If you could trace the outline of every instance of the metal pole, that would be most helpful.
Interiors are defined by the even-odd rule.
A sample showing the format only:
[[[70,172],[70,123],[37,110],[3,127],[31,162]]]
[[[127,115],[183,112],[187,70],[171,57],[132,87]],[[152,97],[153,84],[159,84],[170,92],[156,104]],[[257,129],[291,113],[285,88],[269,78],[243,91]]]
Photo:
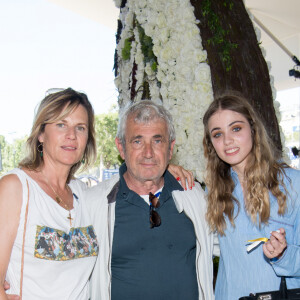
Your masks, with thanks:
[[[265,27],[263,23],[254,16],[254,21],[266,32],[279,47],[298,65],[300,65],[300,63],[296,56],[291,53],[275,36],[271,33],[269,29]]]

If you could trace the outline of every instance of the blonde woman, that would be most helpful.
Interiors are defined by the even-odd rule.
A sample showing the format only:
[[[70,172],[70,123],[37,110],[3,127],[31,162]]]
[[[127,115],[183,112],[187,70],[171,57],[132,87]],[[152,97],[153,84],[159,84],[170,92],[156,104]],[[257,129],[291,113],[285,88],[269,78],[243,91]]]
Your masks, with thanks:
[[[210,228],[218,233],[221,253],[215,293],[216,300],[231,300],[257,292],[262,292],[279,289],[280,276],[287,276],[287,288],[300,288],[300,172],[289,167],[280,160],[280,153],[276,152],[258,116],[248,102],[241,97],[233,96],[224,96],[214,101],[210,106],[205,114],[203,121],[205,128],[205,133],[203,142],[207,165],[206,184],[208,188],[208,201],[207,220]],[[265,244],[259,246],[248,253],[246,249],[246,241],[264,237],[270,238]]]
[[[11,288],[6,293],[19,295],[22,282],[22,299],[78,299],[87,300],[89,296],[89,286],[88,281],[98,254],[98,244],[89,214],[83,201],[83,188],[79,180],[74,179],[75,172],[82,165],[88,165],[93,159],[95,152],[94,112],[86,95],[69,89],[49,95],[40,103],[28,142],[29,155],[20,163],[20,167],[13,170],[0,180],[0,240],[2,241],[0,249],[0,299],[8,299],[2,286],[6,276]],[[25,239],[22,238],[25,230]]]

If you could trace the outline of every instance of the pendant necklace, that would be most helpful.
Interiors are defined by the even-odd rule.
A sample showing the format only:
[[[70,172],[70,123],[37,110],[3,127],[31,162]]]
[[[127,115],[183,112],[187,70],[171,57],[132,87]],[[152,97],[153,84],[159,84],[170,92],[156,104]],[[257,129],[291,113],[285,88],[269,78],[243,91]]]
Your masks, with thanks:
[[[71,210],[68,207],[64,201],[58,194],[54,189],[49,182],[48,178],[43,174],[47,182],[47,183],[50,187],[55,195],[55,200],[58,204],[62,204],[66,209],[67,211],[68,209],[69,214],[67,218],[70,222],[70,226],[71,228],[73,218],[72,218],[71,214]],[[68,191],[70,189],[68,185],[66,183],[66,187]]]

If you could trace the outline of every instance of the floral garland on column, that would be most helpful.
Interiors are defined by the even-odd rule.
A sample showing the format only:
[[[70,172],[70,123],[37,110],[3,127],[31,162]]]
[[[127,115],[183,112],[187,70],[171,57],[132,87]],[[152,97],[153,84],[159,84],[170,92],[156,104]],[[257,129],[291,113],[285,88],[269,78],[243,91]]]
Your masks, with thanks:
[[[148,98],[156,102],[161,102],[171,113],[173,117],[176,131],[176,146],[174,150],[173,162],[193,171],[199,181],[203,181],[205,168],[202,142],[203,136],[203,125],[202,121],[204,113],[213,99],[213,94],[210,69],[207,63],[207,54],[202,46],[200,33],[190,0],[170,0],[166,1],[156,0],[132,0],[124,1],[116,0],[115,5],[120,8],[120,23],[122,30],[117,40],[116,58],[117,62],[117,67],[115,83],[119,93],[119,102],[120,108],[129,101],[137,101]]]

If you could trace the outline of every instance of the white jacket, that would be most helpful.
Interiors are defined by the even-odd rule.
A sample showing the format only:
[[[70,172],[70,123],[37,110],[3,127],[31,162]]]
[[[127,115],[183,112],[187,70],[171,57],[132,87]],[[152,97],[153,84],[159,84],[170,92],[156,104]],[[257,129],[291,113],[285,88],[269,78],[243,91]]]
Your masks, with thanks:
[[[91,279],[91,300],[107,300],[111,299],[110,295],[111,275],[111,254],[115,216],[115,202],[109,204],[107,197],[111,192],[116,183],[119,181],[119,176],[115,175],[109,180],[103,182],[87,191],[87,197],[86,199],[93,222],[94,228],[97,235],[99,246],[99,252],[97,260]],[[173,197],[179,213],[184,212],[190,218],[194,225],[197,242],[196,265],[199,293],[199,300],[214,300],[213,289],[213,265],[212,261],[213,253],[213,236],[210,232],[205,220],[206,204],[204,191],[198,183],[192,190],[184,191],[173,191]]]

